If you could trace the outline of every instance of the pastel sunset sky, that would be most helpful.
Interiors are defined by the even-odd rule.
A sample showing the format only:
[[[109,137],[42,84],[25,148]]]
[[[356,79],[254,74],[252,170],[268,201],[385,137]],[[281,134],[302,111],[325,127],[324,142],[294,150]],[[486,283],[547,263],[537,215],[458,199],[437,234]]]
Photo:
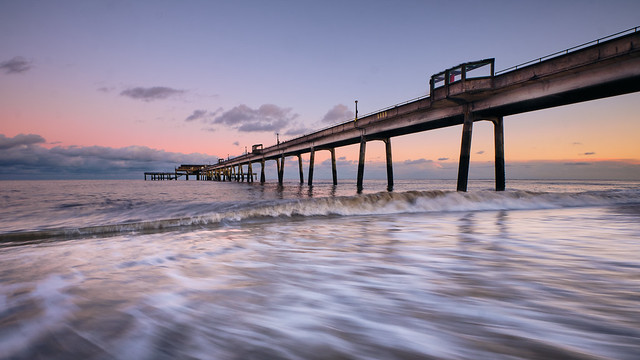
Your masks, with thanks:
[[[429,76],[460,63],[493,57],[499,70],[640,25],[640,0],[578,1],[329,1],[70,1],[0,0],[0,179],[23,178],[142,178],[142,171],[170,171],[181,163],[215,163],[219,157],[240,155],[254,144],[275,145],[277,132],[283,141],[352,118],[356,98],[360,115],[427,94]],[[640,179],[640,92],[504,118],[507,178]],[[394,165],[398,178],[455,178],[459,155],[461,126],[393,138]],[[493,132],[491,123],[481,122],[474,127],[471,177],[492,178]],[[366,176],[384,178],[384,144],[368,144]],[[336,149],[342,178],[356,171],[357,146]],[[326,162],[318,168],[318,176],[330,176]],[[319,152],[316,162],[328,159],[328,152]],[[294,170],[284,173],[289,177],[298,176]]]

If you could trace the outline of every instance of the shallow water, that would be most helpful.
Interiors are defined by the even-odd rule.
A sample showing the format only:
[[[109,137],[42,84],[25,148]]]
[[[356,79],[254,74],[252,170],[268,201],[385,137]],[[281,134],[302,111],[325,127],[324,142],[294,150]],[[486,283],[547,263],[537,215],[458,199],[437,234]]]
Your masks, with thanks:
[[[3,225],[0,260],[0,357],[13,359],[62,358],[121,359],[274,359],[636,359],[640,357],[640,204],[637,183],[594,182],[515,182],[505,194],[483,190],[491,185],[485,182],[465,195],[442,190],[444,184],[407,182],[391,195],[373,190],[357,196],[353,188],[317,185],[311,192],[294,184],[278,187],[229,183],[187,182],[60,182],[31,193],[23,183],[1,184],[4,201],[24,207],[22,223],[17,209]],[[138,224],[161,222],[180,218],[184,223],[152,229]],[[98,232],[106,224],[136,224],[120,231]],[[93,233],[69,235],[74,227],[91,228]],[[172,203],[177,197],[187,199],[180,205]],[[27,241],[20,237],[25,231],[32,235]]]

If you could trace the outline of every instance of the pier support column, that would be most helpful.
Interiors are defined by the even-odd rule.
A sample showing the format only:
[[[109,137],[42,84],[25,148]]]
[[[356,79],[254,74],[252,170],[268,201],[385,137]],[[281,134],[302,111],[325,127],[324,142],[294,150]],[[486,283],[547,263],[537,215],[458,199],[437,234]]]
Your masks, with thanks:
[[[334,186],[337,185],[337,172],[336,163],[335,148],[332,148],[329,150],[331,154],[332,172],[333,184]]]
[[[464,115],[464,121],[462,134],[461,147],[458,175],[457,186],[457,191],[461,191],[466,192],[467,190],[470,156],[473,122],[473,114],[467,109]]]
[[[261,160],[261,171],[260,182],[263,183],[264,183],[266,179],[265,178],[265,161],[263,157]]]
[[[364,166],[365,164],[366,142],[364,137],[361,137],[359,157],[357,177],[357,192],[359,193],[363,190],[363,186]]]
[[[392,155],[390,138],[387,138],[383,140],[385,144],[386,155],[387,179],[388,182],[387,191],[392,191],[393,189],[394,183],[393,174]]]
[[[495,157],[495,171],[496,191],[504,191],[506,186],[505,173],[504,145],[504,140],[503,117],[498,117],[493,120],[494,126]]]
[[[248,164],[248,182],[253,183],[253,175],[252,164],[250,161]]]
[[[313,180],[314,170],[314,166],[315,152],[314,148],[311,148],[310,153],[309,173],[308,178],[308,186],[312,186]]]
[[[280,161],[280,165],[278,171],[278,181],[281,186],[283,184],[284,166],[285,159],[284,155],[282,155]]]
[[[301,154],[298,154],[297,157],[298,157],[299,173],[299,178],[300,184],[304,184],[303,167]]]
[[[241,164],[238,165],[239,169],[239,180],[237,181],[241,182],[244,182],[244,178],[243,165]]]

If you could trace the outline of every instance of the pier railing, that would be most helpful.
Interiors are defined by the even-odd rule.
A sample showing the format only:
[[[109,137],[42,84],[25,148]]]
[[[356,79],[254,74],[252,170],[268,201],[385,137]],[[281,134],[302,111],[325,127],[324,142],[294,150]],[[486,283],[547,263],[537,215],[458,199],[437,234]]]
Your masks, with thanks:
[[[515,70],[553,58],[559,56],[567,54],[571,52],[579,50],[586,47],[598,44],[602,41],[609,40],[626,35],[637,32],[640,27],[634,27],[605,37],[594,40],[560,51],[535,59],[498,71],[495,73],[496,75]]]

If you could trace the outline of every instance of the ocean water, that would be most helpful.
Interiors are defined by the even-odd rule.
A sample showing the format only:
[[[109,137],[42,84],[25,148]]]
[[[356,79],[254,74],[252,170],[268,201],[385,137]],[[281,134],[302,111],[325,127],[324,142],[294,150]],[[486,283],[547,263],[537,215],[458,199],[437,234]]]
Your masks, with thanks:
[[[185,181],[1,181],[0,186],[0,359],[640,359],[640,182],[588,181],[507,181],[507,192],[494,192],[490,181],[470,181],[470,192],[457,194],[454,181],[397,181],[394,192],[386,193],[383,181],[365,181],[365,192],[357,195],[354,182],[342,181],[337,187],[318,181],[313,188],[292,182],[282,185]]]

